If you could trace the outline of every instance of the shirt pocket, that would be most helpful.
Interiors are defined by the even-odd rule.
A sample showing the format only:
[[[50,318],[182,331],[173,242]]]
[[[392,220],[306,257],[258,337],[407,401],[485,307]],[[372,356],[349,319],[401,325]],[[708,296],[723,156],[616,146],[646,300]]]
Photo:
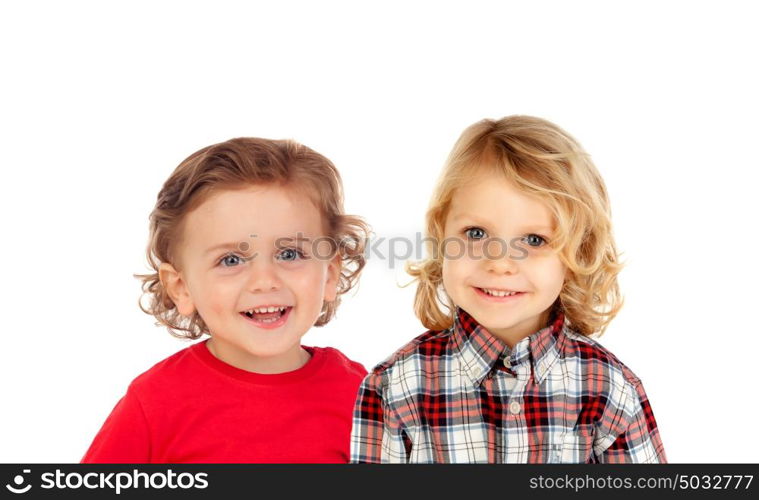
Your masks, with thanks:
[[[591,425],[580,425],[566,432],[562,440],[561,448],[555,458],[557,463],[593,463],[595,460],[593,449],[595,433],[595,428]]]

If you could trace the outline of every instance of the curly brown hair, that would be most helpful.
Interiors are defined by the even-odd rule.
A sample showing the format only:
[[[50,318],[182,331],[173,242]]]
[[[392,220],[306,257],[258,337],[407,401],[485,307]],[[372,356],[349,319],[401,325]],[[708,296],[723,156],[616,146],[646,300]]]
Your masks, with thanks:
[[[344,214],[342,181],[339,172],[330,160],[313,150],[292,140],[274,140],[259,138],[240,137],[203,148],[183,160],[166,181],[158,194],[155,206],[150,215],[150,235],[146,252],[147,262],[153,272],[133,275],[142,282],[142,293],[137,302],[141,310],[157,319],[156,325],[165,325],[174,337],[196,339],[210,331],[196,310],[188,317],[180,314],[159,277],[160,263],[168,263],[179,269],[177,246],[181,239],[183,224],[186,215],[205,201],[211,194],[224,190],[256,185],[276,184],[303,190],[320,211],[329,238],[336,242],[335,249],[341,261],[341,271],[337,286],[337,298],[332,302],[325,301],[315,326],[322,326],[332,319],[340,302],[340,296],[357,284],[360,273],[365,265],[365,248],[371,228],[361,217]],[[143,306],[143,300],[147,295],[150,304]]]

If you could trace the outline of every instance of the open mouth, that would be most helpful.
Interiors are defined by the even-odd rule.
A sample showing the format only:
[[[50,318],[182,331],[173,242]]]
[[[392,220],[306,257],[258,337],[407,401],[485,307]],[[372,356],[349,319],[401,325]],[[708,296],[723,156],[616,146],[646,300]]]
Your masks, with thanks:
[[[524,295],[527,292],[510,291],[489,289],[474,287],[478,294],[484,297],[498,301],[509,301],[517,297]]]
[[[274,306],[272,307],[257,308],[240,312],[241,315],[258,326],[265,328],[274,328],[280,326],[285,323],[293,307],[291,306]]]

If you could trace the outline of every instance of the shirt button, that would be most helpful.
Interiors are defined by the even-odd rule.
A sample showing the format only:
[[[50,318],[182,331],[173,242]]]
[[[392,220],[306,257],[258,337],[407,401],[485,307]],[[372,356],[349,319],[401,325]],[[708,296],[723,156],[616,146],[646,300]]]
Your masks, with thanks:
[[[511,401],[509,408],[511,413],[513,414],[517,414],[521,411],[521,406],[519,402],[515,401],[513,401],[512,403]]]
[[[510,368],[511,366],[511,362],[509,357],[505,357],[503,360],[503,363],[505,367]]]
[[[480,376],[481,372],[480,368],[476,368],[476,367],[472,369],[472,375],[476,378]]]

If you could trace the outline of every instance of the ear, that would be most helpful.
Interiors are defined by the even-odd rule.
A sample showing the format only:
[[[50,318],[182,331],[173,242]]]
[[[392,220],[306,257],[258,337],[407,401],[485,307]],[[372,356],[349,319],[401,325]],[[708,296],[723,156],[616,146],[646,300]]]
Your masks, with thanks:
[[[189,291],[185,282],[178,271],[171,265],[167,263],[162,263],[159,267],[159,278],[161,283],[176,306],[179,313],[185,316],[189,316],[195,311],[195,307],[192,301]]]
[[[336,255],[330,262],[328,266],[324,292],[324,301],[331,302],[335,300],[337,296],[337,286],[342,268],[342,261],[339,255]]]

